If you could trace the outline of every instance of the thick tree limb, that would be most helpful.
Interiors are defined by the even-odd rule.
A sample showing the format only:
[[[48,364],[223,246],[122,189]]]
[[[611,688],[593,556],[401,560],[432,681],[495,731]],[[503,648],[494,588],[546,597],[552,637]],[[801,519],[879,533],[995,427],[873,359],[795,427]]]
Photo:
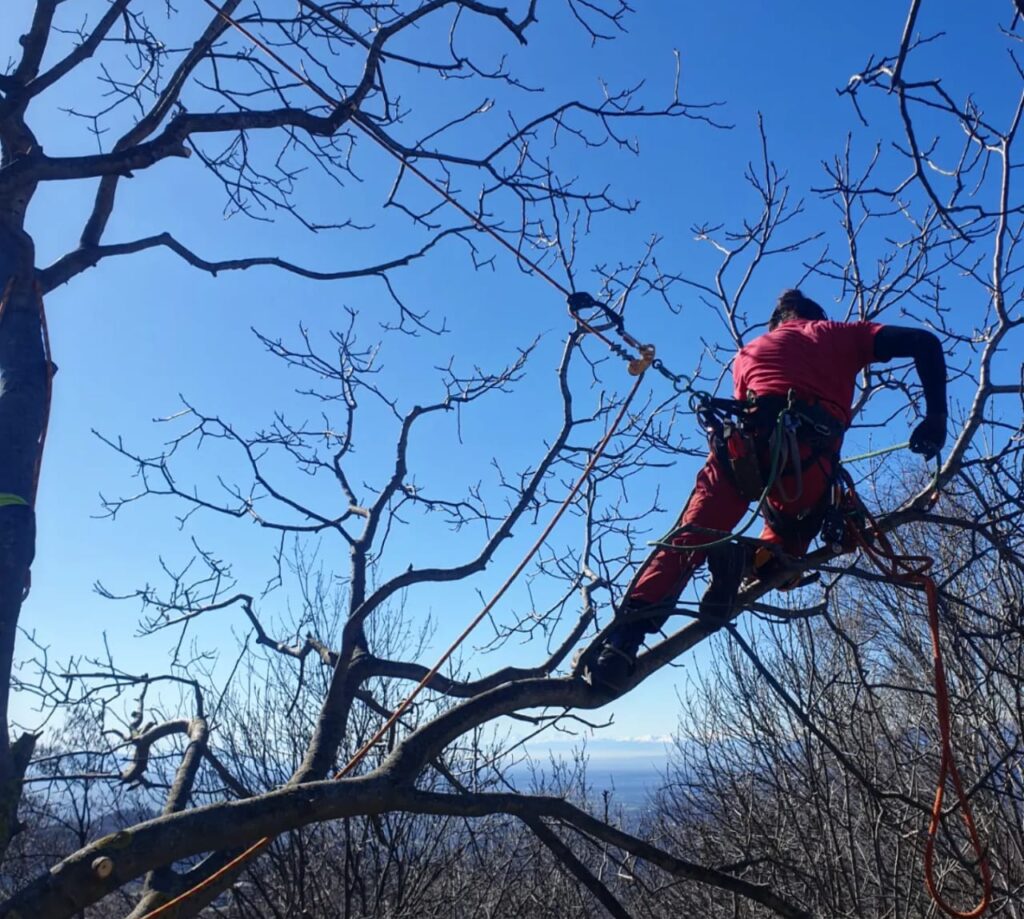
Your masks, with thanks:
[[[59,0],[37,0],[32,22],[28,33],[19,39],[24,52],[10,79],[13,83],[24,86],[37,76],[47,46],[53,19]]]
[[[137,876],[198,853],[233,848],[266,835],[273,835],[321,820],[381,812],[393,808],[396,790],[390,780],[377,776],[291,787],[248,800],[214,805],[158,817],[100,839],[70,856],[0,905],[0,918],[7,919],[17,913],[37,919],[65,919]],[[96,859],[104,856],[113,860],[113,871],[107,878],[100,878],[91,867]]]
[[[323,781],[272,792],[259,798],[201,808],[156,818],[99,840],[75,853],[0,906],[0,918],[28,909],[39,919],[64,919],[97,900],[127,880],[158,867],[204,851],[235,847],[265,835],[275,835],[313,822],[403,809],[414,813],[477,816],[504,813],[527,819],[556,818],[602,841],[649,861],[674,877],[703,883],[746,897],[792,919],[807,919],[807,914],[765,888],[676,857],[600,821],[562,799],[516,794],[447,795],[419,792],[397,785],[387,770],[379,770],[371,775],[334,782]],[[114,861],[114,872],[105,879],[98,877],[91,866],[101,856]]]
[[[72,51],[52,67],[31,81],[25,88],[24,97],[35,97],[65,76],[78,65],[92,57],[113,26],[128,8],[132,0],[114,0],[90,34]]]

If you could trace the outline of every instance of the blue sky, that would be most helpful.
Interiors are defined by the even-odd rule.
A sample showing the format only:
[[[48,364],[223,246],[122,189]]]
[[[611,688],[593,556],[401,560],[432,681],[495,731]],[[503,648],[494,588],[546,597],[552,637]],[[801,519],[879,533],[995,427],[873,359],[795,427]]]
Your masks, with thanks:
[[[132,493],[131,467],[96,440],[92,428],[153,454],[166,434],[150,422],[180,409],[179,396],[248,430],[270,422],[277,407],[307,418],[312,408],[293,394],[298,379],[265,355],[249,329],[294,340],[299,321],[320,341],[355,308],[360,339],[370,343],[393,311],[379,282],[316,283],[262,269],[212,278],[159,251],[107,262],[50,295],[47,307],[58,374],[39,501],[39,544],[23,623],[57,658],[101,652],[103,632],[125,669],[155,671],[167,660],[168,636],[135,637],[136,605],[102,600],[91,587],[97,579],[117,592],[159,582],[158,557],[179,565],[191,555],[190,537],[233,563],[241,589],[257,593],[268,578],[272,539],[249,524],[195,517],[180,531],[171,504],[155,500],[128,507],[116,522],[98,518],[99,496]],[[645,81],[644,96],[655,106],[669,98],[678,49],[684,101],[725,103],[713,115],[734,126],[728,132],[683,119],[633,124],[641,156],[560,146],[562,168],[641,203],[635,214],[597,222],[580,244],[579,267],[637,259],[651,234],[662,236],[658,259],[667,267],[706,282],[716,263],[710,248],[693,240],[693,224],[735,224],[757,205],[741,174],[757,153],[757,113],[763,113],[773,158],[789,175],[794,198],[807,198],[807,213],[792,236],[824,231],[837,242],[835,214],[810,191],[824,182],[820,164],[840,151],[853,130],[855,155],[865,158],[892,127],[892,109],[879,106],[865,129],[837,91],[872,55],[896,51],[906,4],[877,0],[855,4],[643,1],[623,36],[593,48],[557,3],[546,3],[527,48],[510,47],[492,31],[480,37],[486,54],[509,53],[509,66],[544,94],[499,97],[492,113],[464,132],[468,149],[485,150],[501,137],[510,105],[524,116],[571,97],[600,101],[602,79],[614,87]],[[480,241],[495,267],[474,271],[459,247],[445,247],[435,259],[394,275],[395,285],[419,308],[445,319],[451,333],[438,339],[389,340],[382,351],[383,378],[405,407],[432,390],[431,368],[453,356],[458,367],[497,366],[539,334],[541,341],[522,387],[462,413],[460,442],[451,417],[413,448],[422,483],[435,487],[492,479],[492,456],[519,469],[538,453],[537,435],[555,424],[548,390],[567,320],[559,294],[517,270],[503,253]],[[223,216],[223,196],[197,162],[173,160],[126,183],[108,236],[113,241],[169,230],[209,258],[272,253],[327,269],[357,265],[403,252],[420,238],[401,216],[381,213],[395,165],[362,145],[355,163],[360,179],[340,189],[307,176],[304,201],[325,220],[337,214],[375,225],[373,232],[311,235],[285,216],[270,224]],[[954,96],[974,87],[983,106],[1000,124],[1016,96],[999,91],[1010,72],[992,21],[1009,22],[1008,3],[925,3],[919,30],[953,35],[911,61],[926,76],[939,63]],[[719,324],[690,290],[675,289],[679,317],[646,300],[635,307],[630,326],[673,368],[687,372],[700,357],[700,339],[723,341]],[[675,728],[676,691],[685,692],[685,672],[704,658],[700,651],[609,708],[616,717],[609,738],[659,739]],[[434,617],[438,646],[477,610],[478,596],[500,581],[533,536],[522,528],[482,578],[409,597],[412,614]],[[29,215],[42,266],[74,244],[93,189],[91,183],[67,183],[41,189]],[[95,71],[84,68],[33,108],[32,121],[48,154],[92,152],[94,140],[60,109],[95,93]],[[408,140],[418,126],[498,89],[422,77],[398,80],[410,115]],[[470,544],[425,524],[398,537],[384,571],[456,558]],[[688,492],[697,461],[683,457],[630,491],[639,506],[658,487],[667,512],[650,522],[652,536],[668,528]],[[801,274],[812,249],[766,263],[748,292],[748,309],[767,312],[774,296]],[[369,478],[391,460],[392,442],[384,419],[371,417],[356,461]],[[236,612],[204,625],[201,640],[230,658],[245,624]],[[0,57],[27,20],[31,3],[14,0],[0,44]],[[185,456],[185,470],[209,483],[215,460]],[[284,589],[268,596],[264,607],[283,616],[296,601]],[[327,565],[342,568],[345,547],[324,543],[319,550]],[[806,287],[838,315],[845,309],[824,285]],[[905,439],[900,425],[871,435],[873,445]],[[282,469],[294,486],[329,502],[332,497]],[[522,646],[502,653],[522,663],[536,658],[537,650]],[[666,382],[651,375],[644,385],[661,399]],[[628,382],[607,370],[603,382],[622,391]],[[519,590],[506,606],[521,608],[529,598]],[[576,539],[570,524],[557,532],[555,541]],[[468,176],[460,187],[471,201],[475,186]],[[483,668],[505,663],[495,655],[478,661]],[[577,397],[585,404],[599,393],[582,388]],[[230,456],[217,469],[237,472]]]

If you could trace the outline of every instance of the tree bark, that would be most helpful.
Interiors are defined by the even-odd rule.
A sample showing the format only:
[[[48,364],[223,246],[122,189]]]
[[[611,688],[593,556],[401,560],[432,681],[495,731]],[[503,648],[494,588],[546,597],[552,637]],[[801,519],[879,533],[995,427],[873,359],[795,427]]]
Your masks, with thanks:
[[[0,446],[0,525],[0,856],[18,828],[17,810],[23,776],[35,742],[34,735],[23,735],[12,743],[9,725],[9,704],[12,664],[20,612],[29,587],[29,573],[35,550],[35,484],[46,412],[49,370],[42,342],[40,305],[35,286],[32,244],[18,226],[5,225],[0,213],[0,290],[3,296],[0,318]]]

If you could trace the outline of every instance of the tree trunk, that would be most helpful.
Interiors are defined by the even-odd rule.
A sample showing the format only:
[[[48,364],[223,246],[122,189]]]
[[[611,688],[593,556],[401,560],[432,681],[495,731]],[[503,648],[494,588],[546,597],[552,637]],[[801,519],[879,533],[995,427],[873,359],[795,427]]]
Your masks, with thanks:
[[[42,435],[48,406],[49,370],[42,340],[40,299],[36,289],[33,246],[22,230],[5,225],[0,214],[0,294],[4,294],[0,325],[0,856],[18,828],[17,809],[23,776],[36,739],[27,733],[12,744],[9,723],[9,703],[12,668],[20,611],[29,588],[29,571],[35,549],[35,490]]]

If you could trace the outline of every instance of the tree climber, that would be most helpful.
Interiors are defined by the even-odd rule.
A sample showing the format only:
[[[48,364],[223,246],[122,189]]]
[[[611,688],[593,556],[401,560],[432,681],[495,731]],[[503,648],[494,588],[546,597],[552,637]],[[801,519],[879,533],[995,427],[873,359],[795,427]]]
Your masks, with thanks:
[[[747,549],[727,536],[747,512],[750,502],[766,495],[761,507],[766,521],[760,540],[792,556],[802,555],[819,532],[829,506],[844,432],[850,423],[857,376],[866,365],[899,357],[912,358],[924,392],[926,414],[911,435],[909,449],[928,458],[938,454],[946,440],[946,365],[939,338],[926,330],[859,322],[830,322],[821,306],[795,289],[782,292],[769,320],[768,331],[741,349],[733,362],[734,400],[728,401],[736,421],[724,421],[713,412],[701,412],[712,448],[674,530],[634,575],[614,624],[589,671],[591,683],[618,690],[630,675],[645,635],[659,631],[695,570],[707,559],[711,581],[701,600],[698,618],[721,616],[732,610],[742,579],[752,563],[755,577],[766,578],[778,564],[771,552],[758,551],[756,561]]]

